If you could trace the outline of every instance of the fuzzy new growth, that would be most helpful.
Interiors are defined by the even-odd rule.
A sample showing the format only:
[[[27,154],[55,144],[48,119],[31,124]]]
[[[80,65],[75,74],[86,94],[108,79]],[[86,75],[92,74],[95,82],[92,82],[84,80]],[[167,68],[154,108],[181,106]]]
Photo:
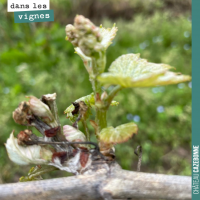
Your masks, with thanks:
[[[17,138],[17,143],[18,145],[28,149],[29,146],[35,146],[42,147],[40,151],[40,159],[48,162],[44,162],[48,165],[55,166],[61,170],[65,170],[76,174],[83,170],[87,164],[89,159],[96,160],[108,160],[100,152],[98,145],[92,142],[87,142],[84,134],[80,131],[68,125],[63,127],[63,135],[60,135],[60,131],[61,127],[59,126],[51,128],[50,126],[54,118],[51,111],[48,106],[48,100],[51,101],[53,100],[46,98],[45,104],[38,99],[32,96],[31,99],[34,99],[34,103],[28,103],[22,102],[16,110],[13,115],[15,121],[20,123],[20,125],[22,120],[26,125],[33,126],[37,129],[42,133],[43,137],[38,137],[34,135],[32,131],[28,130],[22,131],[18,134]],[[87,110],[87,105],[83,102],[79,102],[79,107],[78,112],[81,117],[82,118]],[[14,161],[12,151],[9,155],[10,159]],[[89,150],[89,149],[88,145],[92,145],[96,148]],[[15,119],[19,119],[20,118],[17,116],[20,116],[21,121]],[[47,145],[51,145],[51,148],[47,147]],[[37,147],[36,149],[32,149],[38,151]],[[24,160],[27,158],[20,158]],[[54,102],[57,99],[53,99]],[[49,120],[51,117],[51,121]],[[48,140],[45,138],[49,138]]]
[[[67,25],[65,30],[66,32],[66,39],[74,45],[75,51],[81,58],[86,69],[89,74],[89,79],[92,85],[93,93],[76,100],[67,108],[65,112],[72,123],[72,126],[66,125],[62,127],[59,120],[58,112],[56,102],[56,93],[52,94],[43,95],[41,100],[31,95],[28,102],[21,102],[19,106],[13,113],[13,118],[17,124],[34,127],[42,134],[42,137],[38,137],[29,130],[20,131],[17,140],[12,133],[7,141],[6,146],[9,157],[14,162],[21,165],[30,164],[40,164],[49,166],[43,170],[38,168],[31,171],[31,177],[25,178],[25,180],[37,180],[33,178],[35,174],[41,174],[45,171],[49,171],[57,169],[64,170],[76,174],[80,174],[94,172],[100,167],[94,167],[98,165],[108,171],[112,163],[115,162],[115,152],[114,145],[125,142],[138,132],[137,124],[133,122],[120,125],[116,127],[107,126],[107,112],[111,104],[116,107],[119,103],[113,100],[117,93],[124,88],[152,87],[162,85],[175,84],[186,81],[190,81],[191,77],[186,75],[169,71],[172,67],[168,65],[152,63],[140,58],[139,54],[131,54],[123,55],[118,58],[112,63],[107,72],[105,72],[106,60],[106,50],[112,42],[115,37],[118,30],[115,26],[107,29],[102,26],[96,26],[88,19],[81,15],[77,15],[74,21],[74,25]],[[90,132],[87,125],[89,120],[93,128],[98,144],[90,142]],[[140,170],[142,152],[142,148],[138,146],[136,154],[139,156],[138,170]],[[78,122],[82,122],[84,132],[81,132],[78,128]],[[93,108],[95,112],[95,119],[91,116]],[[111,90],[108,90],[109,86],[113,86]]]

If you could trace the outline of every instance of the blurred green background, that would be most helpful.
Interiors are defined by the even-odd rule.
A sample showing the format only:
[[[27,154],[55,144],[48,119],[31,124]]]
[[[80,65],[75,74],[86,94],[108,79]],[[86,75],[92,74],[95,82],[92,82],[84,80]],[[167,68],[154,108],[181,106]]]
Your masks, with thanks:
[[[142,58],[146,58],[151,62],[170,64],[184,74],[191,74],[191,0],[171,0],[153,0],[149,1],[133,0],[100,0],[96,1],[90,0],[51,0],[50,8],[54,10],[55,15],[54,22],[42,23],[14,24],[13,13],[7,13],[6,0],[0,0],[0,183],[17,182],[20,177],[27,174],[31,166],[19,166],[11,162],[8,158],[4,145],[12,130],[16,133],[26,128],[15,124],[12,118],[12,113],[22,100],[26,100],[25,96],[33,95],[39,98],[44,94],[56,92],[59,112],[62,125],[71,124],[63,112],[73,101],[92,92],[87,73],[80,58],[74,52],[73,46],[65,40],[65,24],[73,23],[73,19],[76,14],[82,14],[90,19],[97,25],[103,24],[104,27],[111,27],[114,22],[119,29],[117,36],[107,52],[107,68],[120,54],[135,53],[140,53]],[[163,87],[127,89],[120,92],[115,99],[120,102],[119,106],[110,108],[108,116],[108,124],[115,126],[134,120],[138,125],[140,133],[126,143],[116,146],[117,160],[124,169],[136,170],[137,158],[134,154],[134,150],[139,144],[143,146],[143,157],[141,171],[146,172],[183,175],[191,175],[191,92],[192,82]],[[60,171],[45,175],[44,178],[67,176],[66,172]],[[91,126],[89,132],[93,132]]]

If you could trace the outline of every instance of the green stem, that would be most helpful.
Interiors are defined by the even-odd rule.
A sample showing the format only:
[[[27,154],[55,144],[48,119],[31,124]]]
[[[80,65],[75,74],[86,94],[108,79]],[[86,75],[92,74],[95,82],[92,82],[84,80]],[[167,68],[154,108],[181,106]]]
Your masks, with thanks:
[[[87,141],[90,141],[90,134],[85,120],[83,118],[82,123],[83,127],[85,131]]]
[[[104,102],[99,99],[97,99],[97,97],[99,98],[100,97],[102,92],[101,88],[101,84],[97,81],[97,76],[101,74],[104,70],[105,69],[106,59],[105,52],[99,52],[99,53],[94,55],[96,56],[92,58],[92,65],[93,73],[90,79],[95,96],[95,105],[96,115],[95,119],[97,126],[98,124],[97,132],[97,136],[103,128],[107,127],[107,121],[106,117],[107,113],[107,109],[104,108]]]
[[[39,170],[33,174],[29,175],[29,178],[32,179],[35,177],[41,176],[41,175],[55,170],[59,170],[55,167],[53,166],[46,166],[48,167],[44,167],[40,170]]]
[[[98,66],[95,58],[92,58],[92,64],[93,72],[92,76],[90,80],[91,81],[93,90],[95,95],[97,94],[95,93],[99,93],[100,95],[101,91],[101,86],[97,80],[97,76],[99,75],[98,68],[100,66]]]
[[[122,88],[120,85],[118,85],[114,87],[112,91],[108,94],[108,96],[105,101],[106,107],[108,109],[113,99],[116,95]]]
[[[96,116],[95,120],[98,126],[97,131],[97,135],[99,134],[102,129],[107,127],[107,110],[105,109],[96,108]]]

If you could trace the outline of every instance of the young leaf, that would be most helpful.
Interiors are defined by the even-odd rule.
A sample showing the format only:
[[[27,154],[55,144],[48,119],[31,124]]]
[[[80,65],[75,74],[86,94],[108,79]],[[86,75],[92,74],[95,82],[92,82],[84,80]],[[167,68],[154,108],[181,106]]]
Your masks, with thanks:
[[[112,45],[112,41],[116,35],[117,30],[118,30],[116,26],[115,28],[115,23],[111,29],[109,28],[105,29],[107,28],[100,27],[100,33],[102,37],[101,43],[102,45],[105,49],[106,50],[111,43]]]
[[[38,145],[33,145],[24,147],[19,145],[18,144],[17,140],[14,136],[13,132],[12,132],[7,140],[6,144],[5,144],[8,154],[9,158],[14,162],[20,165],[37,164],[44,164],[48,162],[48,161],[41,157],[41,152],[43,156],[48,153],[48,155],[53,153],[51,153],[51,151],[46,149],[45,151],[42,151],[44,147],[42,147]]]
[[[47,166],[40,166],[32,167],[29,171],[28,175],[26,176],[22,176],[19,180],[19,182],[25,182],[29,181],[42,180],[42,179],[41,175],[52,171],[57,170],[57,168],[56,167],[45,165]]]
[[[75,101],[76,102],[82,101],[85,102],[85,103],[88,107],[87,115],[90,115],[91,113],[90,108],[95,105],[95,102],[94,93],[91,93],[91,94],[80,98]],[[72,112],[75,108],[73,104],[71,104],[64,112],[66,115],[67,113],[67,118],[71,119],[69,120],[73,122],[76,120],[77,115],[73,115]],[[112,101],[111,104],[111,106],[117,106],[119,103],[120,102]]]
[[[161,86],[163,85],[176,84],[181,82],[190,81],[191,79],[192,78],[188,75],[183,75],[179,73],[175,73],[170,71],[167,71],[164,76],[161,76],[154,80],[155,81],[150,84],[153,84],[148,86],[153,86],[157,85]]]
[[[94,93],[91,93],[91,94],[80,98],[75,101],[76,102],[83,101],[88,107],[88,112],[87,110],[88,114],[92,113],[90,111],[91,106],[93,106],[95,104]],[[66,115],[67,113],[67,118],[71,119],[69,120],[73,122],[75,121],[77,116],[73,115],[72,112],[75,108],[73,104],[71,104],[64,112]]]
[[[37,116],[42,118],[44,122],[51,126],[53,129],[53,127],[57,127],[58,125],[58,124],[55,119],[53,115],[48,106],[41,101],[41,100],[33,96],[31,96],[26,98],[30,98],[29,102],[30,106],[30,108],[33,114]]]
[[[121,85],[121,86],[126,88],[131,87],[149,87],[162,85],[175,84],[186,81],[190,81],[191,77],[187,75],[180,75],[176,73],[167,71],[172,68],[171,66],[164,64],[159,64],[151,63],[144,59],[140,59],[140,54],[126,54],[128,55],[123,55],[116,59],[111,65],[108,73],[102,73],[98,78],[99,81],[104,84],[111,85]]]
[[[86,137],[85,137],[84,133],[83,133],[79,130],[69,125],[65,125],[64,127],[63,125],[63,133],[67,141],[72,142],[84,142],[86,141]],[[84,146],[85,148],[85,145],[77,145],[78,147],[80,146]]]
[[[120,103],[116,101],[112,101],[110,105],[113,106],[118,106],[119,104]]]
[[[133,134],[137,134],[138,128],[136,124],[132,122],[125,124],[119,126],[115,128],[111,126],[112,127],[109,127],[102,129],[99,135],[100,142],[101,141],[105,143],[113,144],[122,143],[126,141],[130,138],[131,138]]]
[[[79,47],[76,47],[75,49],[75,53],[77,53],[81,58],[83,62],[85,67],[87,68],[85,69],[89,72],[87,73],[91,73],[92,72],[91,63],[92,60],[91,57],[86,56]]]

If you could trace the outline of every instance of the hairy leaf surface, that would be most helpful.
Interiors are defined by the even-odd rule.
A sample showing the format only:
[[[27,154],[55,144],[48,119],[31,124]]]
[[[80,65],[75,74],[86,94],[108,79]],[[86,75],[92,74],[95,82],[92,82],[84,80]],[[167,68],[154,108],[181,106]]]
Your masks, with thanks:
[[[106,128],[102,129],[99,135],[100,142],[101,141],[105,143],[108,143],[113,144],[122,143],[126,141],[134,135],[132,134],[137,134],[138,128],[136,124],[132,122],[118,126],[115,128],[111,126]]]
[[[48,159],[46,160],[42,157],[48,153],[49,154],[47,155],[52,154],[50,150],[46,149],[42,149],[45,148],[38,145],[33,145],[24,147],[18,145],[17,140],[14,136],[13,132],[12,132],[5,145],[8,153],[9,158],[14,162],[20,165],[37,164],[46,164],[48,161]]]
[[[114,61],[111,65],[108,73],[102,73],[98,78],[99,81],[104,84],[109,85],[121,85],[121,86],[126,88],[131,87],[148,87],[164,85],[172,84],[176,84],[182,82],[191,80],[191,77],[187,75],[183,75],[176,73],[168,71],[168,70],[172,68],[171,66],[164,64],[157,64],[148,62],[146,59],[142,59],[140,58],[140,54],[127,54],[121,56]]]
[[[108,29],[101,27],[100,28],[100,33],[102,37],[102,39],[101,43],[105,49],[106,50],[111,43],[112,45],[112,41],[116,35],[117,30],[118,30],[116,26],[115,28],[115,24],[112,28],[106,28]]]

